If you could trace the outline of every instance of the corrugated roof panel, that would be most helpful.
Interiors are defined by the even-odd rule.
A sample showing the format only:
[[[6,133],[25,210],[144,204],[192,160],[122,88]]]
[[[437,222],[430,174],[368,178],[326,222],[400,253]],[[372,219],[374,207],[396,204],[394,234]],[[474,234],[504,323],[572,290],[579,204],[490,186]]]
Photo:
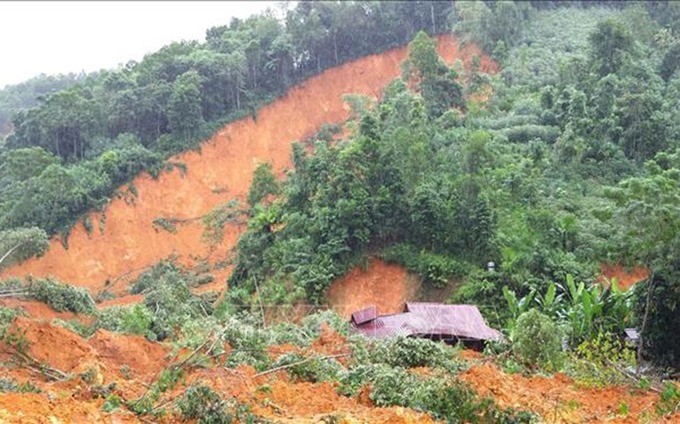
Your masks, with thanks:
[[[406,336],[414,335],[425,336],[434,336],[442,338],[455,338],[485,340],[500,340],[504,338],[501,333],[487,326],[479,310],[473,305],[446,305],[434,303],[423,303],[411,302],[406,305],[407,312],[400,314],[378,317],[363,324],[355,324],[356,329],[367,336],[381,338],[401,335]]]
[[[353,313],[352,316],[352,321],[356,324],[363,324],[367,322],[371,321],[377,318],[377,310],[376,306],[372,306]]]

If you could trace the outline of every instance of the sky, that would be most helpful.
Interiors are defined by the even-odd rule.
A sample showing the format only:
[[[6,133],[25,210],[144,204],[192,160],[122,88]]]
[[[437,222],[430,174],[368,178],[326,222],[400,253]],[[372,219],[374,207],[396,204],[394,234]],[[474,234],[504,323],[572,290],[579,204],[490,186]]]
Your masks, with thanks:
[[[278,1],[90,1],[78,1],[14,2],[0,1],[0,89],[8,84],[16,84],[43,73],[48,74],[90,72],[105,68],[114,68],[131,60],[140,61],[145,54],[155,51],[173,41],[188,40],[204,41],[205,31],[212,26],[228,24],[233,16],[243,18],[271,7],[275,11],[280,5]]]

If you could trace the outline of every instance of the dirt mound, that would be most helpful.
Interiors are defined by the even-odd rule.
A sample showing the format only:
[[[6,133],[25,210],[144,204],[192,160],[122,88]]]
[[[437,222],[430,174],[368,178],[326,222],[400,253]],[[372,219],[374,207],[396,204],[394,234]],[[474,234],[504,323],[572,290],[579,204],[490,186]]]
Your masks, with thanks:
[[[382,423],[433,423],[432,418],[428,415],[404,408],[395,407],[387,408],[373,408],[360,404],[357,399],[344,397],[338,394],[333,383],[290,383],[283,380],[275,380],[270,383],[271,393],[259,393],[256,398],[257,402],[253,409],[256,414],[279,422],[300,423],[341,422],[346,423],[359,422]]]
[[[626,269],[620,265],[602,264],[600,270],[604,283],[608,284],[613,278],[617,279],[620,288],[626,290],[632,287],[637,283],[646,279],[649,277],[649,270],[643,267],[638,266],[631,269]]]
[[[124,423],[139,422],[133,417],[118,416],[114,419],[101,411],[100,404],[104,401],[94,402],[83,402],[70,399],[66,402],[62,399],[51,400],[42,394],[28,393],[24,394],[14,393],[1,393],[0,398],[0,422],[7,423],[45,424],[68,423],[94,423],[107,422]]]
[[[243,226],[231,225],[227,230],[222,244],[212,251],[201,239],[203,228],[200,220],[195,219],[233,198],[244,199],[250,184],[254,167],[261,162],[270,162],[277,174],[283,175],[283,170],[290,166],[290,145],[295,140],[301,140],[313,134],[322,124],[344,122],[348,117],[348,109],[341,99],[344,93],[360,93],[378,96],[382,87],[400,74],[400,65],[408,53],[404,46],[378,55],[368,56],[327,71],[300,84],[276,101],[260,110],[255,118],[246,118],[226,126],[201,146],[201,152],[187,152],[173,157],[170,162],[186,164],[187,172],[174,171],[162,174],[156,181],[147,174],[137,176],[131,184],[135,187],[136,197],[125,186],[119,190],[127,195],[113,198],[103,213],[90,213],[93,231],[89,235],[81,222],[70,233],[68,251],[56,238],[52,240],[48,254],[3,271],[2,277],[32,275],[41,277],[52,275],[63,281],[88,288],[94,293],[101,291],[109,282],[116,293],[124,293],[126,281],[159,260],[174,254],[179,256],[181,263],[190,264],[198,258],[209,257],[213,263],[220,259],[214,252],[228,252],[243,230]],[[439,52],[448,64],[459,58],[469,67],[475,54],[481,58],[481,70],[491,73],[498,71],[496,65],[471,44],[461,48],[453,37],[444,36],[439,39]],[[159,218],[186,220],[184,224],[178,224],[174,233],[153,227],[153,221]]]
[[[551,378],[538,376],[526,377],[519,374],[507,374],[494,365],[487,363],[474,366],[461,375],[462,379],[470,384],[482,396],[492,397],[502,407],[509,407],[531,411],[538,414],[547,422],[574,423],[597,422],[622,423],[639,423],[648,413],[651,420],[655,418],[654,404],[659,400],[658,395],[648,391],[636,391],[628,387],[619,387],[611,386],[601,389],[578,388],[571,379],[563,374],[557,374]]]
[[[419,280],[410,274],[401,266],[386,263],[379,259],[373,258],[365,271],[357,266],[332,284],[328,292],[327,300],[330,306],[342,316],[349,319],[353,312],[373,305],[377,306],[379,314],[387,314],[403,312],[405,301],[414,299],[419,289]]]
[[[17,317],[10,328],[10,332],[22,335],[18,336],[27,343],[27,353],[36,360],[64,372],[70,372],[85,363],[94,362],[96,353],[80,336],[62,327],[50,324],[49,322],[33,320],[22,317]]]
[[[100,360],[111,370],[116,370],[123,378],[129,378],[123,370],[127,367],[130,371],[130,375],[144,377],[157,373],[165,364],[165,357],[170,352],[168,348],[160,344],[150,342],[141,336],[131,335],[123,335],[100,329],[86,342],[95,349]]]
[[[76,320],[88,325],[92,323],[93,319],[92,316],[77,314],[67,311],[60,312],[56,311],[46,304],[40,301],[23,299],[9,298],[5,298],[0,301],[0,305],[9,308],[21,311],[31,317],[40,318],[45,320],[60,319],[65,321]]]

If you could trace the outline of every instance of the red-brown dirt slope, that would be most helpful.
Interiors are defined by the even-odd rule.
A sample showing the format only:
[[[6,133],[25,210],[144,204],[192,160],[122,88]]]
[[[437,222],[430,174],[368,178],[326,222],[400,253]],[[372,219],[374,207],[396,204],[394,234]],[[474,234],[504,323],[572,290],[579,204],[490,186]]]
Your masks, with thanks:
[[[122,275],[130,275],[172,254],[178,255],[182,262],[190,263],[197,258],[207,258],[212,250],[200,240],[203,228],[199,219],[178,226],[174,234],[151,225],[156,218],[190,219],[202,216],[215,207],[234,198],[243,199],[250,185],[253,171],[258,162],[270,162],[279,174],[290,165],[290,144],[312,135],[323,123],[339,123],[348,119],[348,109],[341,99],[344,93],[358,93],[378,96],[381,88],[400,74],[400,66],[407,54],[407,48],[403,47],[377,55],[369,56],[329,70],[298,85],[281,98],[260,110],[256,119],[243,119],[226,126],[203,144],[201,153],[191,151],[172,157],[171,162],[183,162],[189,168],[184,176],[179,170],[163,173],[157,181],[144,173],[132,181],[139,195],[113,199],[105,209],[105,221],[100,225],[100,213],[90,213],[94,231],[89,235],[82,224],[76,225],[69,238],[69,250],[65,249],[55,237],[47,254],[4,271],[0,277],[28,275],[41,276],[53,275],[63,281],[88,288],[94,292],[103,289],[107,281],[113,282]],[[474,55],[483,56],[476,47],[469,45],[461,49],[454,37],[439,37],[439,52],[448,64],[460,58],[468,67]],[[223,254],[234,245],[242,229],[233,225],[226,233],[223,243],[215,251]],[[492,73],[497,71],[495,63],[482,56],[482,71]],[[113,291],[124,290],[124,284],[117,284]]]

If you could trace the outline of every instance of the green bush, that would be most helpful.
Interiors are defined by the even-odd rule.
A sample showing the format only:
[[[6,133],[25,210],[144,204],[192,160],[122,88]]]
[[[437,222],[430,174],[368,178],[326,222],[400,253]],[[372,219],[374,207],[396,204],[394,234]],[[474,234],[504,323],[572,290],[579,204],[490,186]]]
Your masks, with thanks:
[[[593,340],[585,341],[579,345],[573,355],[571,355],[565,365],[566,370],[580,385],[600,387],[611,385],[622,385],[630,383],[630,377],[626,374],[625,370],[635,369],[636,363],[636,352],[631,347],[626,347],[621,339],[611,334],[599,333]]]
[[[469,271],[469,267],[465,264],[451,257],[434,253],[419,249],[414,246],[407,244],[397,244],[386,249],[381,252],[380,257],[384,260],[390,263],[396,263],[404,266],[411,272],[416,274],[424,281],[438,288],[444,288],[452,277],[465,275]]]
[[[517,319],[515,329],[512,336],[512,350],[525,365],[532,367],[539,366],[547,370],[552,371],[560,369],[563,361],[562,355],[560,331],[553,321],[547,316],[535,309],[531,309],[521,314]]]
[[[177,403],[179,409],[184,420],[195,420],[200,424],[229,424],[233,422],[254,422],[255,418],[250,412],[249,408],[233,399],[228,401],[223,399],[215,392],[207,386],[198,384],[189,387]]]
[[[451,371],[459,369],[454,361],[454,349],[443,343],[421,338],[401,337],[397,337],[388,340],[376,342],[370,352],[370,359],[372,363],[382,363],[394,367],[410,368],[417,367],[423,367],[444,368]]]
[[[373,374],[371,396],[376,406],[389,406],[398,405],[429,413],[436,419],[449,422],[484,423],[528,423],[533,421],[533,416],[524,412],[517,413],[511,410],[500,410],[494,403],[492,399],[480,399],[474,391],[464,383],[457,379],[434,377],[423,378],[410,374],[401,368],[378,367]]]
[[[90,314],[94,313],[96,309],[94,301],[87,289],[74,287],[57,281],[50,278],[40,279],[33,279],[29,277],[28,282],[28,288],[29,296],[37,300],[45,303],[55,310],[60,312],[65,311]]]
[[[340,335],[347,336],[350,331],[350,325],[347,320],[338,315],[335,311],[329,309],[321,312],[314,313],[303,318],[301,325],[303,330],[312,338],[317,337],[320,333],[321,324],[326,324]]]
[[[272,368],[281,366],[292,365],[287,371],[290,376],[295,380],[309,382],[332,381],[337,381],[342,369],[343,369],[337,360],[331,359],[311,358],[307,358],[300,354],[294,353],[290,353],[281,356],[272,364]]]
[[[142,304],[137,304],[132,306],[116,306],[104,309],[100,312],[94,325],[95,328],[102,328],[106,330],[148,336],[146,338],[155,339],[155,335],[151,334],[150,328],[154,318],[150,310]]]

